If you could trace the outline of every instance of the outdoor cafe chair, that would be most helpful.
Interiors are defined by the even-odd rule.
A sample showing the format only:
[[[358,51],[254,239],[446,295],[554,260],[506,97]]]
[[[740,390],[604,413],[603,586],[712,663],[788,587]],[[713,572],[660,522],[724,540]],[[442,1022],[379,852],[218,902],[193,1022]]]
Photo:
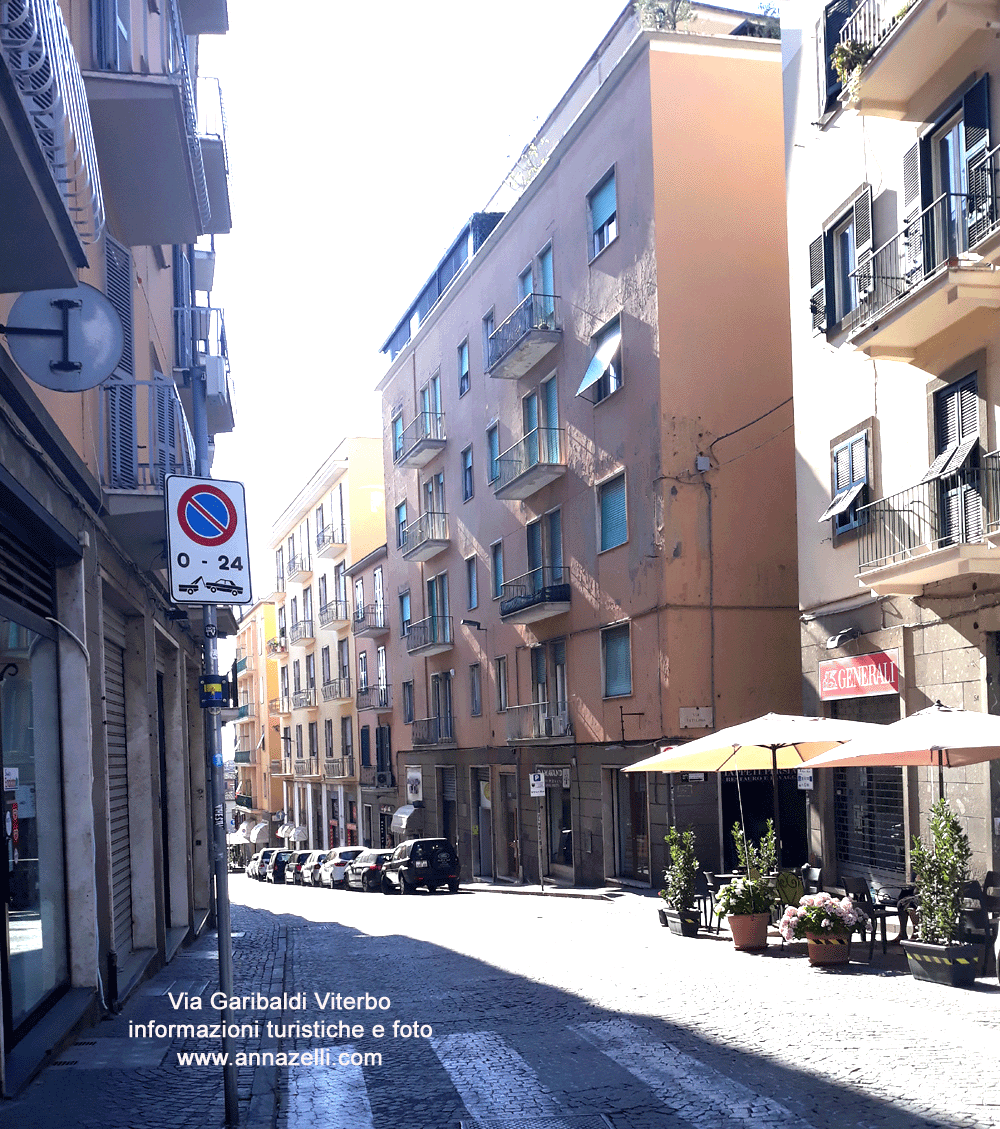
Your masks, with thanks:
[[[806,864],[800,870],[805,894],[815,894],[823,891],[822,880],[822,868],[818,867],[813,867]]]
[[[859,924],[863,943],[869,933],[869,964],[873,958],[876,928],[876,923],[880,924],[883,953],[887,953],[887,929],[886,922],[889,915],[897,916],[896,904],[875,904],[867,881],[861,878],[841,877],[840,884],[867,918],[867,927],[863,921]]]
[[[715,898],[720,888],[720,883],[715,872],[707,871],[703,871],[702,873],[706,883],[709,900],[709,913],[714,916],[715,906]],[[716,915],[715,922],[715,932],[719,934],[721,925],[721,918]],[[709,920],[708,928],[712,927]]]
[[[695,902],[699,910],[705,928],[711,928],[712,924],[711,918],[714,907],[714,893],[708,882],[707,872],[700,872],[696,875],[695,884]]]
[[[971,881],[964,884],[962,893],[963,903],[959,926],[959,941],[966,943],[983,945],[983,959],[980,971],[980,977],[986,974],[989,957],[996,934],[995,924],[987,907],[989,896],[984,893],[984,885],[977,881]],[[986,881],[990,880],[988,873]]]

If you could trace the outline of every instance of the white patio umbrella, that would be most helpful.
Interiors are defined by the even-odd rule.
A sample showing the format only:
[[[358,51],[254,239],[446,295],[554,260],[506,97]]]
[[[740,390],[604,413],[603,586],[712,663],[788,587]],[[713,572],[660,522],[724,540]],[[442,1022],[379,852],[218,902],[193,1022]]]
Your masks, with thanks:
[[[781,836],[777,781],[777,769],[813,765],[817,757],[873,730],[885,728],[866,723],[806,716],[770,713],[721,730],[680,746],[663,748],[655,755],[628,767],[623,771],[706,772],[737,771],[737,783],[739,770],[771,769],[774,795],[774,819],[776,836],[779,846],[779,866]]]
[[[944,767],[967,765],[1000,758],[1000,716],[950,707],[939,702],[888,725],[871,726],[872,732],[813,759],[810,767],[925,766],[938,767],[939,795],[944,795]]]

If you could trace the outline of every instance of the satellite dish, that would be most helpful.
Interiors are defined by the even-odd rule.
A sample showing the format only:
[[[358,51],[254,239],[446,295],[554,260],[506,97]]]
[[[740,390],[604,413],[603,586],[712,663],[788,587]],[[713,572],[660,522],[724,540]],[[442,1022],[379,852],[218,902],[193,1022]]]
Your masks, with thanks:
[[[22,293],[14,303],[5,326],[0,328],[8,337],[8,348],[18,367],[33,381],[55,391],[78,392],[94,387],[111,375],[120,360],[124,344],[123,329],[116,310],[104,294],[88,284],[81,284],[73,288]]]

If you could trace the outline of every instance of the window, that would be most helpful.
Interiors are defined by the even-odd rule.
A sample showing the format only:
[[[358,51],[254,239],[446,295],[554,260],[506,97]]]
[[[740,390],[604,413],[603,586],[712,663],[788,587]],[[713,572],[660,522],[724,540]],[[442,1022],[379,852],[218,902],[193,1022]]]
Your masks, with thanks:
[[[393,458],[394,462],[399,460],[403,453],[403,422],[402,415],[400,414],[393,417],[391,423],[393,446]]]
[[[358,654],[358,690],[361,691],[367,690],[368,686],[367,652],[363,651]]]
[[[482,318],[483,360],[483,367],[485,372],[490,368],[492,363],[490,351],[490,339],[495,330],[494,315],[493,309],[491,310]]]
[[[341,717],[341,739],[342,755],[349,758],[353,753],[353,733],[352,720],[350,716]]]
[[[554,287],[552,247],[550,243],[538,254],[538,274],[541,292],[539,296],[540,313],[544,319],[552,319],[554,314],[554,303],[555,291]]]
[[[324,685],[328,683],[332,680],[331,667],[331,654],[329,646],[321,649],[321,673],[322,681]]]
[[[311,653],[306,655],[306,688],[314,690],[316,685],[315,668],[315,654]]]
[[[399,595],[400,616],[401,624],[401,636],[404,637],[410,633],[411,617],[410,593],[407,591]]]
[[[833,53],[839,41],[841,31],[857,6],[856,0],[833,0],[825,6],[823,15],[818,24],[816,39],[818,55],[819,87],[818,109],[822,125],[839,107],[838,96],[841,90],[841,82],[833,63]]]
[[[360,577],[355,580],[355,619],[360,621],[364,619],[364,591],[363,578]]]
[[[866,489],[869,479],[868,433],[864,431],[833,445],[831,454],[833,494],[832,501],[819,519],[820,523],[832,519],[834,532],[839,533],[858,527],[862,520],[861,508],[868,500]]]
[[[304,756],[303,735],[303,729],[301,725],[297,725],[295,728],[295,753],[296,759],[302,760]]]
[[[397,547],[402,548],[406,546],[407,540],[407,506],[405,500],[396,506],[395,511],[395,524],[397,539]]]
[[[403,719],[405,723],[412,723],[414,719],[414,708],[413,685],[413,681],[406,681],[402,683],[402,697]]]
[[[298,601],[298,597],[293,597],[290,601],[290,616],[292,625],[294,626],[299,623]]]
[[[864,185],[838,219],[809,245],[810,278],[810,314],[814,332],[824,332],[841,323],[874,289],[872,210],[872,192],[870,186]]]
[[[318,535],[321,535],[325,529],[324,516],[324,507],[321,503],[315,510],[315,527]]]
[[[308,725],[308,746],[310,758],[318,756],[319,749],[318,734],[318,722],[310,722]]]
[[[497,542],[491,546],[492,590],[492,595],[493,599],[499,599],[501,594],[503,583],[503,553],[502,542]]]
[[[470,705],[471,715],[477,717],[482,715],[482,708],[481,665],[478,663],[470,664]]]
[[[530,266],[519,275],[518,282],[518,301],[522,301],[533,293],[532,271]]]
[[[488,475],[488,482],[492,484],[499,478],[500,471],[499,464],[500,449],[499,444],[498,425],[494,424],[487,429]]]
[[[604,551],[625,543],[628,537],[627,521],[626,482],[624,472],[598,486],[599,519],[600,525],[600,551]]]
[[[298,693],[302,690],[301,675],[301,665],[300,660],[294,660],[292,665],[293,673],[293,693]]]
[[[324,753],[327,758],[333,757],[334,753],[334,732],[332,719],[324,719]]]
[[[939,391],[935,397],[935,448],[937,455],[923,478],[922,483],[937,482],[937,496],[934,500],[940,515],[940,536],[944,544],[979,541],[983,528],[983,511],[979,479],[979,413],[977,374],[973,373]]]
[[[632,683],[630,649],[630,627],[627,623],[605,629],[601,634],[603,681],[603,694],[604,698],[628,695],[632,693]]]
[[[470,383],[469,356],[468,340],[466,339],[458,348],[459,397],[463,396],[469,391]]]
[[[600,402],[621,388],[623,384],[622,359],[622,338],[620,318],[615,318],[592,337],[593,355],[576,394],[578,396],[588,393],[585,398],[596,404]]]
[[[317,592],[319,604],[321,610],[327,605],[327,577],[324,575],[318,579],[317,586]]]
[[[477,560],[478,559],[474,556],[466,559],[467,588],[468,600],[468,610],[475,610],[478,606]]]
[[[507,656],[498,656],[496,660],[497,707],[497,713],[503,712],[507,709],[508,703],[507,668]]]
[[[616,181],[613,168],[588,197],[591,237],[590,259],[594,258],[610,243],[617,237]]]
[[[468,501],[473,497],[474,489],[473,466],[473,460],[472,447],[470,446],[461,452],[462,474],[462,484],[463,500]]]

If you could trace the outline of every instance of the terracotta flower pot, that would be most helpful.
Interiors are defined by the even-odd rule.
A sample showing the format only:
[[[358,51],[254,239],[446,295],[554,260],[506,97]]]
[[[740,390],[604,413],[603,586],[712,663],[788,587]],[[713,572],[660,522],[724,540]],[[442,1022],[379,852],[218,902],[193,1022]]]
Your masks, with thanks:
[[[824,965],[845,964],[849,962],[850,956],[851,936],[839,936],[828,935],[822,936],[807,934],[808,952],[809,961],[811,965]]]
[[[767,947],[767,931],[770,920],[770,915],[766,913],[761,914],[735,915],[728,915],[727,920],[733,938],[735,949],[742,951],[750,951],[763,949]]]

